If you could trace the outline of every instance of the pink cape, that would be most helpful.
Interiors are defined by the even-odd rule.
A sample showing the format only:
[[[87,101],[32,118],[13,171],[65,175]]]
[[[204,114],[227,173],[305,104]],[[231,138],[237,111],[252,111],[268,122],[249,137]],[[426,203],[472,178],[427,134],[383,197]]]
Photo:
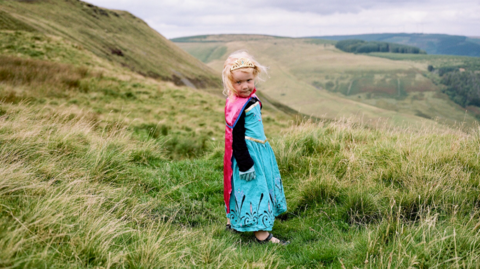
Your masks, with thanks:
[[[259,98],[255,95],[256,89],[254,89],[251,94],[247,97],[239,97],[235,96],[233,99],[227,98],[225,108],[225,118],[226,122],[225,135],[225,144],[224,167],[224,199],[226,207],[228,214],[230,211],[230,198],[232,190],[232,182],[233,168],[232,166],[233,150],[232,146],[233,142],[233,130],[239,118],[245,107],[250,99],[254,97],[258,99]]]

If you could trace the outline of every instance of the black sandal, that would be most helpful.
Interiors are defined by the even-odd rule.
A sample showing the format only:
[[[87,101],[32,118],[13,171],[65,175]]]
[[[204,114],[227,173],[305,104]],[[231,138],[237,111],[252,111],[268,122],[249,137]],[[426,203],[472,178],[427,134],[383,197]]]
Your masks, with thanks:
[[[264,244],[272,241],[270,240],[273,238],[273,234],[271,233],[270,232],[266,239],[262,240],[259,240],[259,239],[255,237],[256,241],[261,244]],[[285,245],[287,245],[291,243],[288,241],[284,241],[277,238],[280,242],[277,244]],[[271,242],[273,243],[271,244],[276,244],[276,243]]]
[[[226,224],[226,226],[225,230],[230,232],[239,233],[239,232],[232,228],[231,225],[232,224]]]

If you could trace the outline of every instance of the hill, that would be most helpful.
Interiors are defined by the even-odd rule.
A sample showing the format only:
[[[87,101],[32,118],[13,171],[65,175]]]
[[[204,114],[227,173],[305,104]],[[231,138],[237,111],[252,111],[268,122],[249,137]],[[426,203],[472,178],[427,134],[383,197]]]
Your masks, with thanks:
[[[289,211],[277,219],[273,231],[276,236],[292,241],[288,247],[256,244],[252,233],[236,234],[224,230],[225,219],[222,193],[223,135],[223,98],[204,92],[141,76],[60,38],[21,31],[0,31],[3,47],[0,53],[0,188],[0,267],[5,268],[187,268],[191,267],[216,268],[263,268],[362,267],[367,263],[374,268],[407,268],[413,264],[419,267],[475,267],[478,261],[480,236],[478,232],[480,169],[478,129],[466,133],[457,129],[437,128],[427,125],[420,129],[391,127],[386,124],[373,125],[351,118],[334,121],[304,122],[293,123],[274,111],[264,111],[263,116],[269,140],[275,152],[286,194]],[[40,60],[27,49],[34,47],[46,51],[47,60]]]
[[[202,88],[220,87],[221,83],[218,77],[206,66],[180,49],[167,39],[151,28],[143,21],[127,12],[100,8],[88,3],[76,0],[58,1],[51,0],[47,1],[42,0],[24,1],[1,0],[0,5],[0,30],[22,30],[60,37],[82,47],[100,57],[128,68],[140,74],[157,79],[172,81],[178,85],[186,85]]]
[[[143,76],[99,55],[64,37],[32,31],[29,24],[17,24],[17,29],[0,31],[0,268],[313,268],[409,268],[455,267],[476,268],[480,254],[479,212],[480,161],[478,151],[480,136],[477,128],[463,131],[429,124],[416,128],[402,128],[381,124],[373,125],[354,118],[298,122],[267,106],[263,108],[262,117],[282,175],[289,211],[278,218],[272,231],[276,236],[292,241],[289,246],[260,245],[254,241],[252,233],[237,234],[225,231],[225,215],[222,192],[224,119],[223,112],[224,99],[214,94]]]
[[[430,54],[441,54],[450,55],[469,56],[480,57],[480,44],[477,39],[463,36],[440,34],[420,34],[398,33],[386,33],[384,34],[372,34],[350,35],[326,36],[322,36],[308,37],[310,38],[314,38],[339,41],[341,40],[354,39],[358,39],[366,41],[378,41],[389,42],[418,47]]]
[[[245,49],[257,57],[259,61],[270,67],[270,78],[259,84],[259,90],[268,97],[305,114],[333,119],[353,115],[361,116],[368,120],[386,119],[397,124],[408,124],[431,119],[436,119],[451,125],[465,121],[471,124],[476,122],[473,116],[466,114],[464,109],[450,100],[441,90],[442,86],[431,78],[427,68],[429,64],[429,55],[422,55],[424,61],[409,61],[410,54],[403,54],[406,60],[400,61],[364,55],[357,55],[340,51],[334,47],[335,42],[316,39],[297,39],[271,36],[251,35],[213,35],[211,36],[185,37],[180,39],[172,39],[176,44],[207,64],[219,73],[228,54],[236,50]],[[462,62],[463,58],[452,57],[456,62]]]

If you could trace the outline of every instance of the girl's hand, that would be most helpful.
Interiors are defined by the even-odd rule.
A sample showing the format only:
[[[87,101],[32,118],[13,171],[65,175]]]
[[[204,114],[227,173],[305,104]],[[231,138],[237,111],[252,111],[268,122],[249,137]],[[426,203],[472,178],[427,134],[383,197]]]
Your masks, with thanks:
[[[250,181],[254,179],[255,179],[256,175],[255,170],[253,165],[250,169],[244,172],[239,171],[240,179],[247,180],[245,181]]]

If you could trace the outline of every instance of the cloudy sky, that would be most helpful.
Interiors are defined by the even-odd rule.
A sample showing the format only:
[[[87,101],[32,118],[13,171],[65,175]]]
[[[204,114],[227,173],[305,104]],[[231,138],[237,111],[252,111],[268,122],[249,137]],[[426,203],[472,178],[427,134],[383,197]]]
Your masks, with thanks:
[[[232,33],[249,33],[287,36],[294,37],[328,35],[340,35],[370,33],[396,33],[400,32],[417,33],[440,33],[473,36],[480,36],[480,0],[402,0],[338,0],[334,1],[318,0],[259,0],[253,1],[225,0],[86,0],[98,6],[113,9],[126,10],[146,21],[153,28],[168,38],[194,35]]]

